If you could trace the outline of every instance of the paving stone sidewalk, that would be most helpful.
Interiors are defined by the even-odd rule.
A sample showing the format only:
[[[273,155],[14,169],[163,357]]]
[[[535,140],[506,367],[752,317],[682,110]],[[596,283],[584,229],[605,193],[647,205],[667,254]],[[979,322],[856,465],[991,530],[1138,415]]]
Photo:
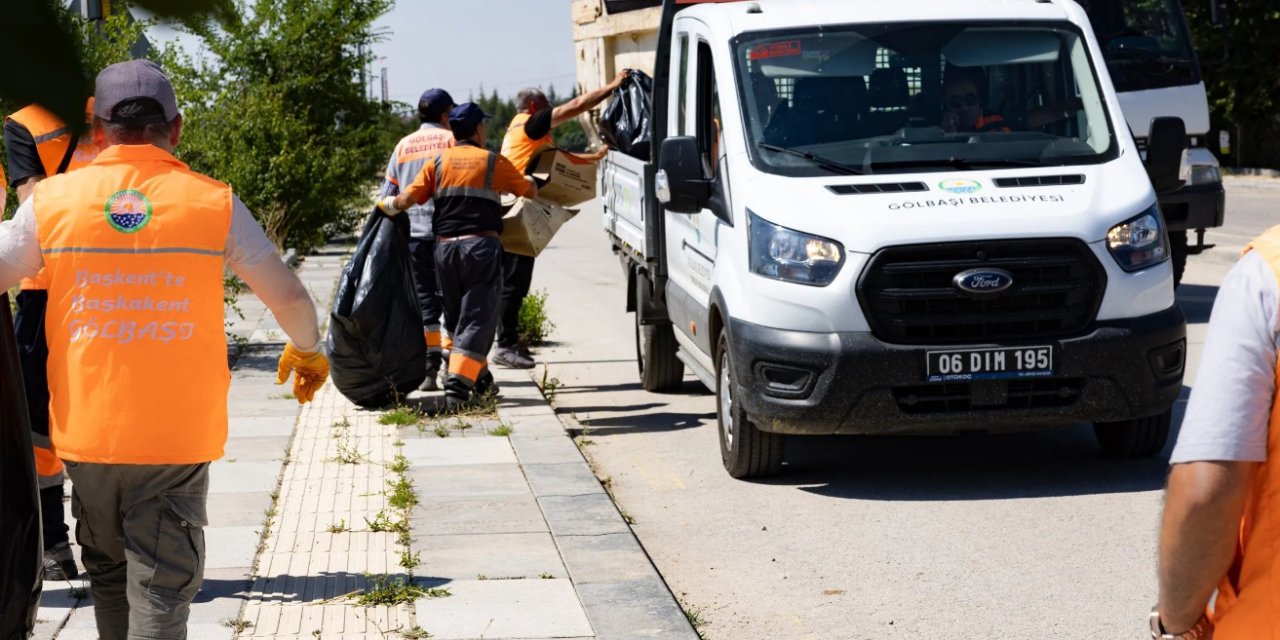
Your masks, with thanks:
[[[502,393],[496,408],[436,418],[440,395],[413,393],[399,410],[362,411],[326,384],[313,403],[300,408],[283,387],[274,386],[274,370],[285,337],[260,301],[246,293],[238,305],[245,318],[229,315],[229,331],[246,339],[233,367],[230,435],[225,457],[212,465],[205,582],[192,608],[189,636],[194,639],[243,637],[291,639],[432,637],[439,640],[648,639],[695,640],[697,636],[630,529],[527,373],[495,370]],[[92,607],[81,580],[46,587],[36,637],[75,640],[96,637]],[[348,249],[334,245],[303,261],[298,269],[324,319]]]

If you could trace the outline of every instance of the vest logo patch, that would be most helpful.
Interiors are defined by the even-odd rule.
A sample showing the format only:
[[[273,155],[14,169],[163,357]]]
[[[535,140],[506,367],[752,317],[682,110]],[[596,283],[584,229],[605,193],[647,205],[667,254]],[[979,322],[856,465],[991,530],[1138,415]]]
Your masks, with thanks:
[[[148,224],[152,216],[152,205],[145,195],[135,190],[123,190],[117,192],[110,197],[105,204],[106,219],[114,229],[122,233],[136,233]]]

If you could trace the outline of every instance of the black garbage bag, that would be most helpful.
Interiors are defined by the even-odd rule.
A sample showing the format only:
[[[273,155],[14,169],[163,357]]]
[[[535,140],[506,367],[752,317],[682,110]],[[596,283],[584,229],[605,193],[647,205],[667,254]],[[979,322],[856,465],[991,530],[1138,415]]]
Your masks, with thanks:
[[[26,639],[33,630],[42,589],[42,544],[38,490],[29,419],[8,296],[0,293],[0,640]]]
[[[383,407],[417,389],[426,377],[426,347],[421,316],[415,296],[410,261],[408,216],[387,217],[375,209],[369,218],[355,252],[342,274],[332,311],[327,340],[333,382],[338,390],[355,404],[368,408]]]
[[[629,69],[627,80],[613,94],[610,102],[603,112],[600,130],[602,137],[611,148],[631,156],[646,160],[651,159],[652,129],[652,79],[642,71]]]

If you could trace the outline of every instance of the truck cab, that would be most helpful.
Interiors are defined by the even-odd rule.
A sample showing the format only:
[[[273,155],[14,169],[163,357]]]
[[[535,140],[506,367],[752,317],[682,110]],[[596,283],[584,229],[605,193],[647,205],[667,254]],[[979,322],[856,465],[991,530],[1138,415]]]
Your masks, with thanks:
[[[785,438],[805,434],[949,434],[967,431],[1014,431],[1093,422],[1102,450],[1117,456],[1154,455],[1165,443],[1185,361],[1185,319],[1174,301],[1168,234],[1155,191],[1176,188],[1187,135],[1180,119],[1153,120],[1146,161],[1131,134],[1083,8],[1071,0],[1033,1],[970,0],[893,3],[816,0],[665,3],[655,65],[653,159],[611,153],[600,174],[605,226],[627,273],[643,382],[651,390],[674,389],[686,368],[716,393],[722,460],[735,478],[780,472]]]

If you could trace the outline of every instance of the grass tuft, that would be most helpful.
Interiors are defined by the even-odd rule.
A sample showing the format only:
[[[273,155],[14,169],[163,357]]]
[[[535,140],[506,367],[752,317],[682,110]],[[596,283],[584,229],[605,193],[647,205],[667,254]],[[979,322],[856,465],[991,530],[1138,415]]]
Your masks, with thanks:
[[[368,576],[370,584],[366,590],[358,596],[357,601],[361,606],[393,606],[403,604],[410,604],[427,595],[427,590],[414,583],[401,578],[392,578],[386,575]]]
[[[489,434],[494,436],[505,437],[511,435],[513,428],[510,424],[503,423],[488,431]]]
[[[421,421],[423,416],[415,409],[411,407],[400,405],[381,415],[378,420],[379,424],[384,425],[405,426],[417,424]]]

